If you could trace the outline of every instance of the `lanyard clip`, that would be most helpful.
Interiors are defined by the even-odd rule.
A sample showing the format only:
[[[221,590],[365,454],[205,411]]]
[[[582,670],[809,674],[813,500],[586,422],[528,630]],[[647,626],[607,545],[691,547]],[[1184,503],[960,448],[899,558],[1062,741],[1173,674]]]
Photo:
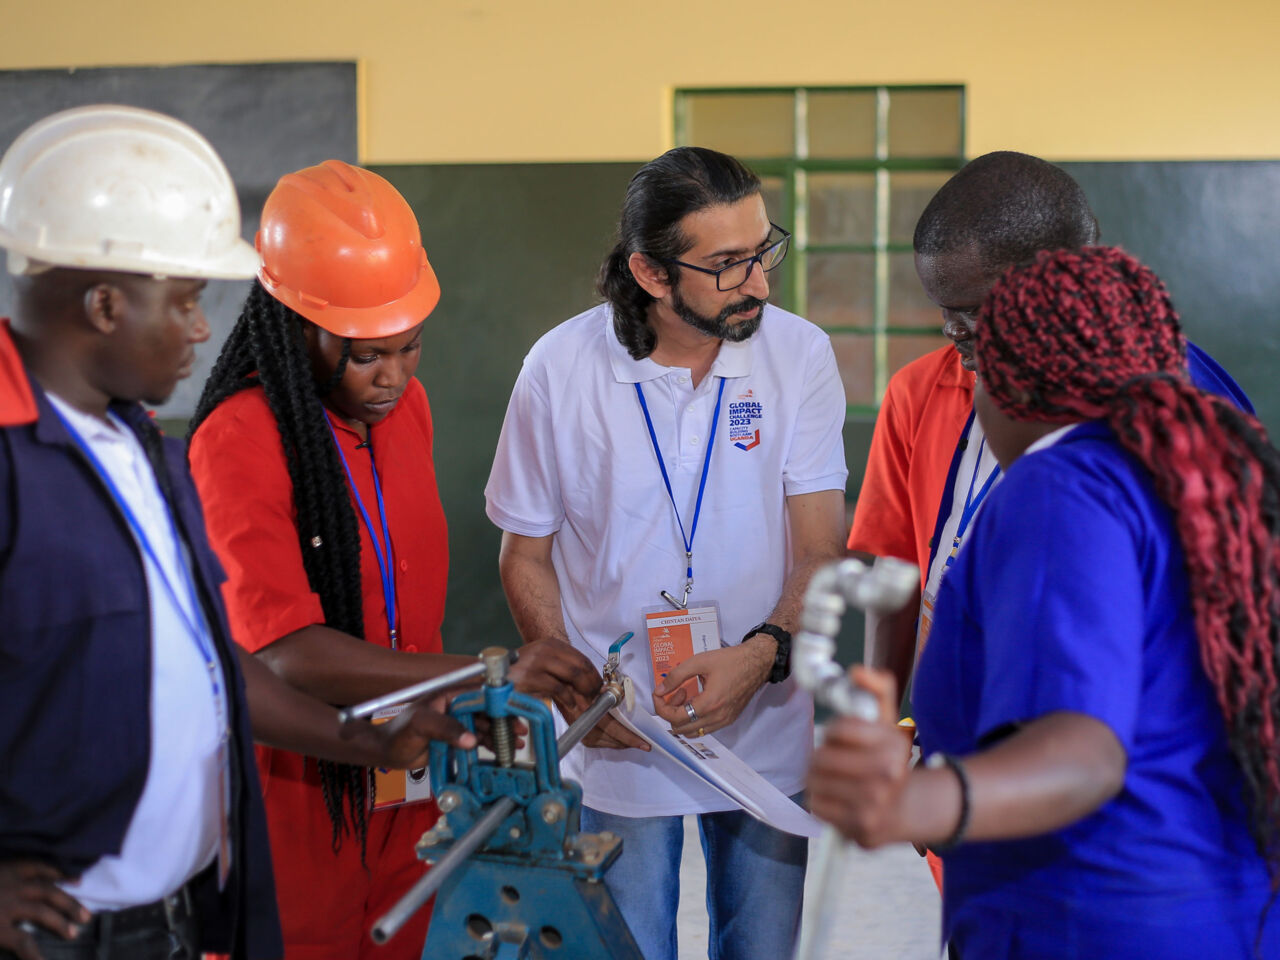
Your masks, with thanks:
[[[677,610],[686,609],[688,593],[688,589],[686,589],[685,596],[685,602],[678,600],[670,593],[664,589],[659,591],[660,597]]]

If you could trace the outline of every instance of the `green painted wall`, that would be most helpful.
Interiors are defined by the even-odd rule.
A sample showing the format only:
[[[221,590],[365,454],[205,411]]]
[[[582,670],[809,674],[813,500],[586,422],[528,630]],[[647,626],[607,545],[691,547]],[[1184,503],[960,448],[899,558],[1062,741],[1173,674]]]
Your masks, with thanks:
[[[1189,338],[1213,355],[1246,390],[1273,436],[1280,426],[1280,162],[1212,162],[1068,163],[1061,165],[1082,185],[1099,219],[1103,243],[1122,245],[1154,269],[1167,283]]]
[[[435,425],[435,464],[450,527],[451,565],[445,625],[446,649],[472,653],[489,644],[516,645],[518,641],[498,580],[497,561],[500,533],[485,517],[483,491],[508,399],[525,353],[542,333],[598,301],[593,291],[594,272],[611,244],[621,199],[637,164],[468,165],[374,167],[403,193],[418,214],[426,249],[442,285],[442,302],[428,321],[419,375],[427,389]]]
[[[419,216],[427,249],[445,293],[430,321],[419,375],[427,387],[436,423],[436,469],[450,525],[451,567],[445,635],[448,649],[473,652],[488,644],[517,642],[496,572],[499,533],[484,516],[483,490],[509,393],[526,350],[544,331],[595,303],[594,270],[611,243],[618,207],[635,164],[549,164],[525,165],[388,166],[375,168],[405,194]],[[1100,218],[1105,242],[1120,243],[1152,265],[1168,281],[1191,337],[1223,363],[1252,396],[1265,423],[1280,428],[1280,325],[1276,317],[1280,296],[1280,162],[1250,163],[1092,163],[1063,165],[1083,184]],[[851,422],[845,430],[852,492],[859,487],[872,425]],[[841,642],[845,662],[861,655],[858,622],[852,616]],[[169,431],[181,436],[182,424],[173,421]]]

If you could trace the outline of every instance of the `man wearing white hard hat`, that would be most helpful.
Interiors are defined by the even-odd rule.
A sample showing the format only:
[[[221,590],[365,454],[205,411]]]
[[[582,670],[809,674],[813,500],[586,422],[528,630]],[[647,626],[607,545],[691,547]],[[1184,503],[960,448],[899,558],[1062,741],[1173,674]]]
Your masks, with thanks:
[[[455,721],[423,707],[391,734],[364,725],[342,739],[334,709],[289,687],[231,642],[219,590],[224,575],[209,543],[181,444],[162,438],[139,403],[162,403],[191,368],[195,346],[210,336],[198,299],[208,279],[253,277],[257,253],[241,239],[239,209],[231,179],[214,150],[197,132],[170,117],[131,108],[99,105],[55,114],[23,132],[0,161],[0,236],[17,289],[14,317],[0,324],[0,668],[0,752],[7,764],[0,786],[0,958],[198,958],[203,950],[263,959],[283,955],[252,738],[350,763],[417,767],[430,735],[472,745]]]

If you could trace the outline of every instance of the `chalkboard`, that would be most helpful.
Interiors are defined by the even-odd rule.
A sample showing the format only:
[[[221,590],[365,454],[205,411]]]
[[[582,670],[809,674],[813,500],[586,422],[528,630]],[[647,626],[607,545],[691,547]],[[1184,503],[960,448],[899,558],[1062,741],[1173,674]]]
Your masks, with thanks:
[[[23,130],[42,117],[67,108],[97,103],[116,103],[161,111],[191,124],[211,142],[226,164],[236,185],[243,214],[242,235],[252,241],[264,199],[282,174],[331,158],[357,162],[357,116],[356,67],[353,61],[189,66],[0,71],[0,101],[7,107],[0,115],[0,143],[5,149]],[[211,282],[203,301],[213,332],[212,340],[198,349],[196,367],[158,414],[168,420],[190,416],[222,342],[234,322],[248,288],[248,282]],[[0,317],[9,314],[13,292],[7,272],[0,272]]]
[[[428,323],[420,371],[436,417],[436,470],[450,525],[451,565],[445,635],[448,649],[472,652],[491,642],[515,642],[497,574],[498,532],[484,515],[483,490],[509,394],[525,352],[543,331],[595,302],[591,282],[608,246],[626,183],[639,164],[591,164],[390,166],[377,168],[406,195],[420,218],[425,243],[444,290],[441,305]],[[1108,163],[1063,165],[1084,187],[1102,224],[1104,242],[1123,244],[1154,267],[1169,284],[1190,336],[1218,358],[1249,392],[1266,423],[1280,430],[1280,392],[1272,383],[1280,365],[1280,273],[1273,264],[1280,235],[1280,163]],[[855,420],[845,425],[851,499],[859,491],[872,425]],[[860,616],[852,614],[839,641],[843,663],[860,657]]]
[[[1276,373],[1280,368],[1280,270],[1276,266],[1280,245],[1280,161],[1222,162],[1065,163],[1061,166],[1081,183],[1100,221],[1102,243],[1122,245],[1156,271],[1167,284],[1188,336],[1217,359],[1247,392],[1274,438],[1280,433],[1280,391],[1276,386]]]
[[[485,516],[483,492],[511,390],[526,352],[544,331],[599,302],[592,287],[596,270],[611,244],[625,187],[639,164],[587,164],[385,166],[373,168],[397,187],[416,210],[426,249],[442,286],[442,301],[427,322],[418,376],[427,389],[435,427],[434,458],[440,491],[449,522],[450,566],[444,634],[446,650],[472,653],[489,644],[519,645],[496,571],[500,533]]]

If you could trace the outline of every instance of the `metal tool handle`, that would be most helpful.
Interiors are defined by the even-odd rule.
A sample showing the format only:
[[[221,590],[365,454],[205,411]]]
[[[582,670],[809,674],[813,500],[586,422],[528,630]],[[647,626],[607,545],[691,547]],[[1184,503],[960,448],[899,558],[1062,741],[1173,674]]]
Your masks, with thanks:
[[[481,660],[473,664],[434,678],[395,691],[339,711],[339,723],[346,723],[371,716],[384,708],[412,701],[484,675],[486,668],[485,661]],[[513,650],[508,655],[509,663],[514,664],[518,658],[518,652]]]
[[[516,808],[515,799],[505,796],[492,805],[472,826],[389,911],[376,921],[370,934],[376,943],[386,943],[416,911],[435,895],[453,871],[457,868],[490,837]],[[593,703],[566,731],[557,742],[557,750],[561,757],[580,742],[604,715],[622,700],[622,690],[618,684],[608,684]]]

